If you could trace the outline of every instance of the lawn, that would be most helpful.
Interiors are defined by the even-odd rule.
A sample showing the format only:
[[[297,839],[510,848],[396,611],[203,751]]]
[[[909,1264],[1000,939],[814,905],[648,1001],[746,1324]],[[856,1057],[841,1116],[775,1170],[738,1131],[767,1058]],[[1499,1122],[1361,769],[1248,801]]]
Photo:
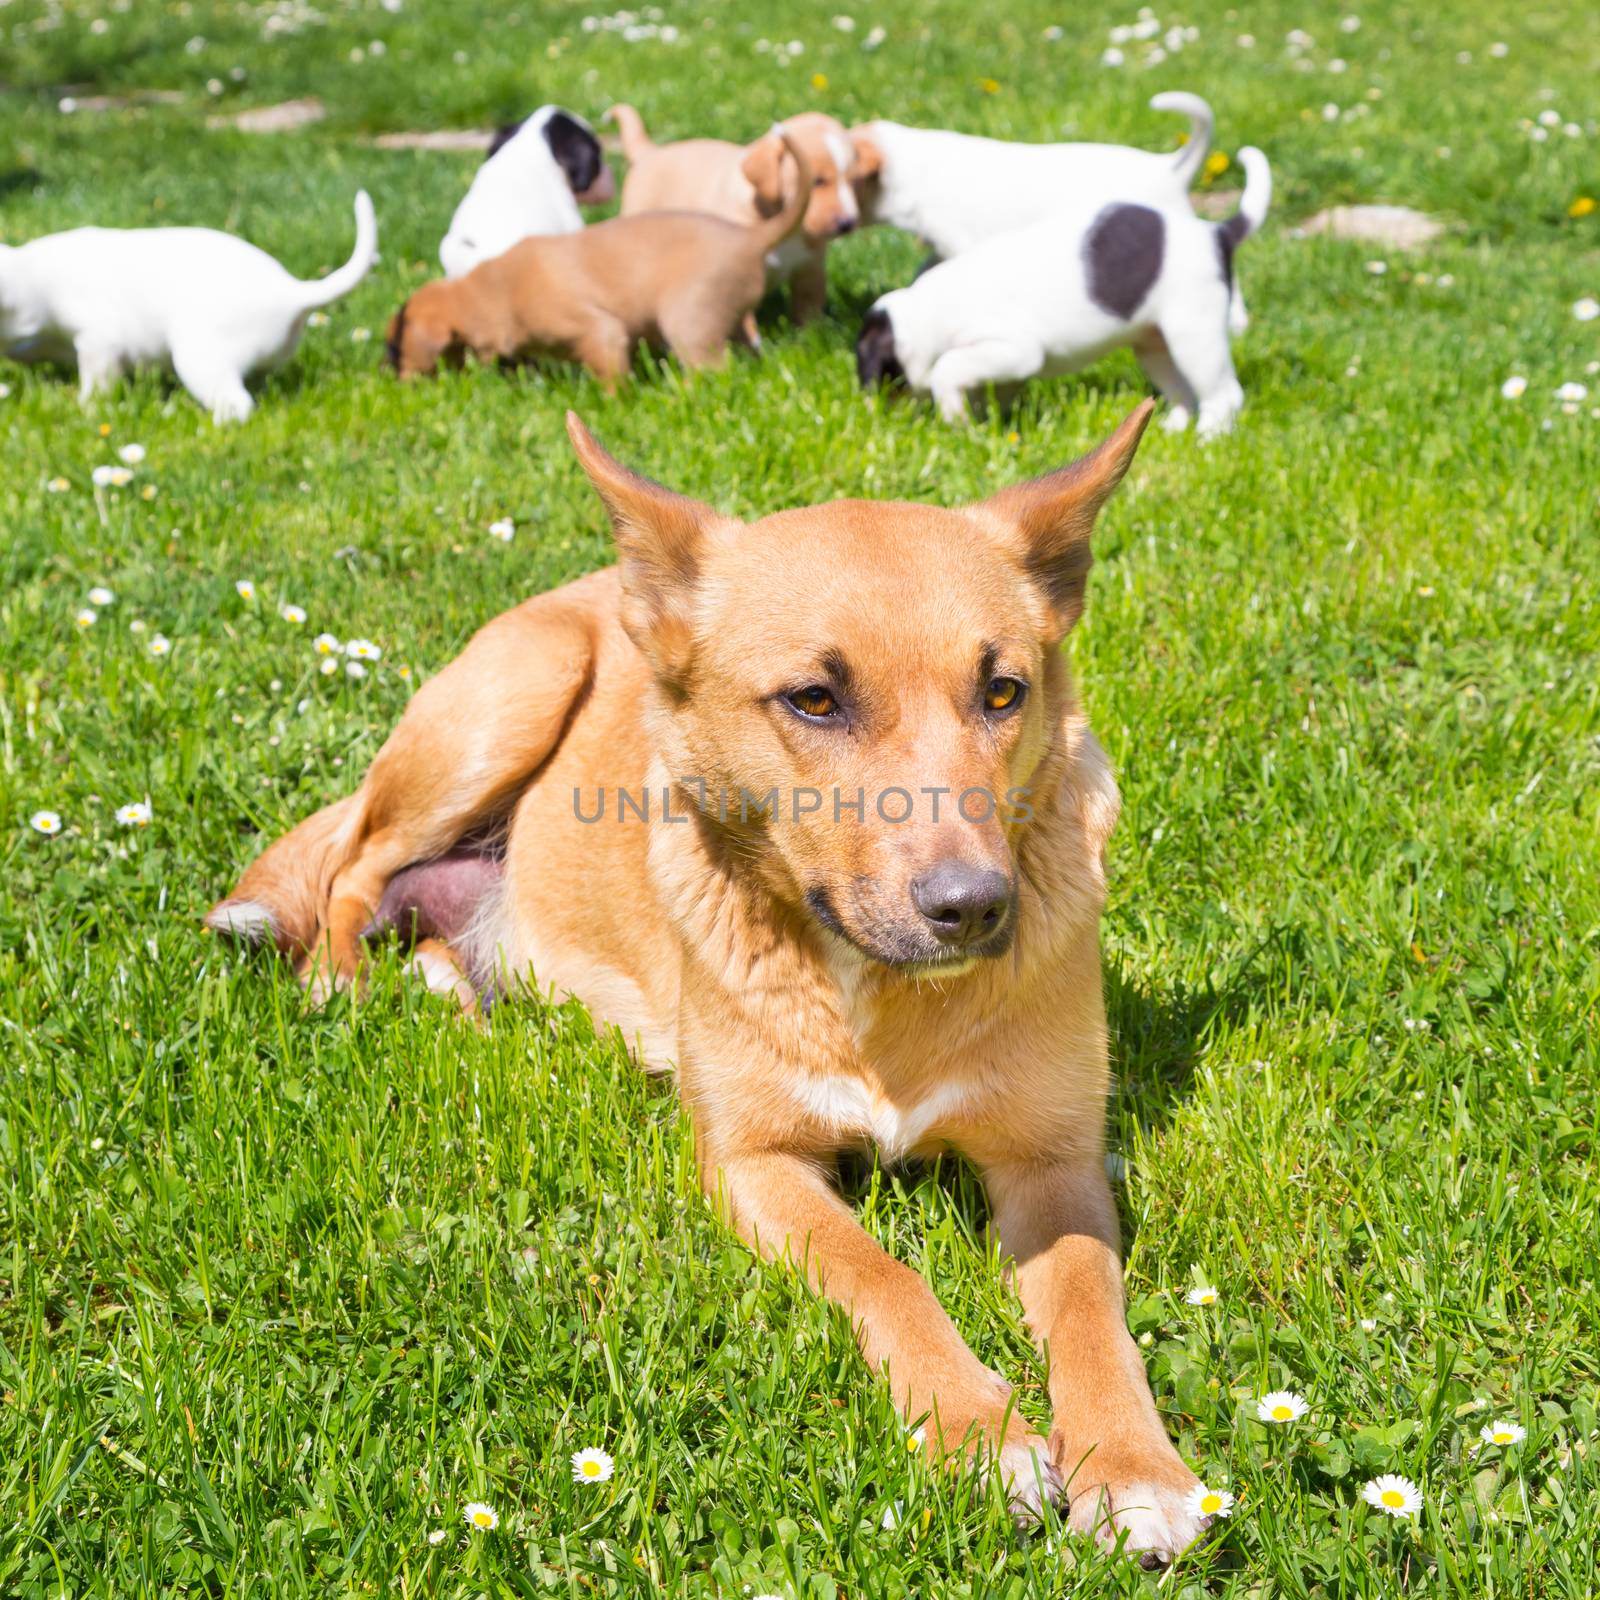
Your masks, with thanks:
[[[669,1082],[648,1082],[577,1007],[505,1006],[478,1032],[383,968],[370,999],[308,1012],[285,968],[223,949],[197,920],[264,840],[352,785],[415,687],[495,611],[607,561],[607,529],[560,428],[570,405],[628,462],[741,514],[856,493],[954,502],[1066,460],[1104,435],[1144,391],[1127,356],[1031,390],[1013,417],[951,432],[923,405],[864,401],[848,354],[862,307],[915,270],[917,244],[884,229],[832,254],[832,319],[798,333],[769,305],[765,356],[707,375],[654,366],[614,399],[568,371],[468,372],[400,388],[378,364],[385,321],[431,264],[473,156],[375,148],[379,131],[489,125],[552,98],[593,117],[627,97],[660,135],[750,135],[803,106],[1016,136],[1173,142],[1151,93],[1193,88],[1216,105],[1219,147],[1263,146],[1279,183],[1273,217],[1238,260],[1254,323],[1235,351],[1248,404],[1236,435],[1210,447],[1153,432],[1104,522],[1073,665],[1125,792],[1104,935],[1131,1320],[1180,1451],[1238,1502],[1216,1540],[1160,1583],[1167,1594],[1588,1596],[1600,1588],[1600,1295],[1596,1295],[1600,741],[1600,324],[1572,311],[1600,288],[1599,133],[1600,22],[1590,6],[1364,5],[1352,31],[1337,9],[1195,0],[1158,18],[1199,35],[1100,58],[1133,6],[880,1],[840,26],[829,4],[670,6],[639,39],[557,4],[11,0],[0,8],[0,236],[13,241],[85,222],[228,226],[312,276],[348,254],[354,189],[374,194],[384,259],[230,432],[153,375],[81,410],[69,375],[0,363],[0,1022],[0,1592],[10,1596],[1023,1596],[1152,1592],[1158,1582],[1048,1527],[1016,1531],[992,1485],[927,1469],[837,1315],[752,1257],[711,1218]],[[985,1250],[977,1184],[955,1160],[847,1175],[867,1227],[932,1281],[974,1348],[1043,1416],[1042,1366]],[[1292,236],[1296,221],[1358,199],[1417,205],[1449,226],[1424,252]],[[209,118],[303,94],[325,103],[324,122],[277,136],[211,128]],[[1413,1522],[1366,1509],[1360,1486],[1392,1470],[1423,1490]],[[319,631],[382,647],[366,678],[320,672]],[[1311,1410],[1286,1428],[1255,1421],[1257,1395],[1299,1390]],[[568,1458],[589,1445],[615,1456],[608,1483],[574,1484]],[[126,487],[91,483],[131,443],[147,452]],[[81,102],[154,90],[176,98],[100,112]],[[1495,1418],[1527,1430],[1512,1448],[1479,1442]],[[494,1533],[466,1529],[469,1501],[499,1512]],[[148,826],[118,825],[118,808],[148,800]]]

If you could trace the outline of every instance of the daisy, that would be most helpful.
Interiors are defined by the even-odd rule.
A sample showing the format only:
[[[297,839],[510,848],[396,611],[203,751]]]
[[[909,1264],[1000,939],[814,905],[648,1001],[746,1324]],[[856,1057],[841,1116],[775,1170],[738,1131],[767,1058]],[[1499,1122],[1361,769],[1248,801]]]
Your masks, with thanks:
[[[320,311],[316,311],[311,313],[307,320],[307,325],[311,327],[322,327],[328,325],[329,319],[326,313]]]
[[[352,342],[361,343],[369,341],[371,337],[371,329],[361,326],[352,329],[350,337]]]
[[[589,1447],[574,1454],[570,1459],[574,1481],[581,1483],[601,1483],[611,1478],[614,1470],[613,1458],[601,1448]]]
[[[464,1518],[469,1527],[477,1531],[494,1531],[499,1525],[499,1514],[488,1504],[480,1502],[470,1502],[464,1508]]]
[[[1370,275],[1379,276],[1386,274],[1388,269],[1386,261],[1380,260],[1371,260],[1366,263],[1366,270]]]
[[[70,487],[69,480],[61,476],[55,476],[48,481],[46,487],[48,492],[59,493],[67,491]]]
[[[1193,1514],[1207,1517],[1218,1516],[1225,1517],[1230,1515],[1236,1499],[1229,1491],[1210,1488],[1201,1483],[1192,1490],[1186,1501],[1186,1508]]]
[[[118,450],[119,459],[126,465],[132,467],[142,464],[146,458],[146,449],[141,443],[129,443]]]
[[[1514,1445],[1522,1442],[1526,1436],[1525,1428],[1511,1420],[1500,1420],[1487,1425],[1481,1429],[1479,1437],[1485,1445],[1504,1446]]]
[[[346,655],[357,660],[374,661],[381,659],[381,649],[369,640],[361,639],[353,639],[344,646]]]
[[[62,820],[58,812],[46,809],[37,811],[30,816],[30,825],[36,832],[48,836],[52,836],[60,832],[62,827]]]
[[[1548,128],[1559,126],[1562,121],[1560,113],[1552,108],[1548,108],[1538,114],[1538,123]]]
[[[430,1546],[436,1546],[444,1541],[447,1536],[447,1531],[442,1528],[431,1530],[427,1537],[427,1541]]]
[[[92,606],[103,607],[113,604],[115,599],[114,592],[105,586],[95,586],[89,590],[87,598]]]
[[[256,597],[256,591],[254,583],[247,579],[242,579],[235,582],[236,593],[245,601],[254,601]]]
[[[147,501],[153,500],[156,496],[158,491],[154,484],[147,484],[140,490],[141,498]]]
[[[502,518],[490,523],[488,530],[490,535],[500,541],[509,543],[513,539],[515,532],[515,526],[513,520],[509,518]]]
[[[280,609],[280,615],[284,621],[297,626],[303,624],[307,619],[307,614],[303,607],[292,604],[285,604]]]
[[[86,628],[94,625],[98,615],[94,609],[87,607],[79,609],[75,616],[75,621],[80,628]]]
[[[158,633],[149,640],[148,649],[151,655],[158,658],[167,656],[172,649],[170,640],[165,636]]]
[[[91,480],[94,486],[99,487],[113,486],[118,487],[125,486],[132,478],[132,471],[125,467],[102,464],[94,467],[91,474]]]
[[[134,826],[141,827],[148,826],[152,819],[152,809],[149,801],[138,801],[121,806],[115,814],[117,822],[124,826]]]
[[[905,1448],[908,1453],[914,1455],[919,1453],[923,1450],[925,1443],[925,1428],[920,1427],[912,1431],[908,1431],[905,1437]]]
[[[1376,1331],[1378,1324],[1377,1320],[1373,1318],[1364,1318],[1360,1320],[1360,1326],[1363,1331],[1370,1332]]]
[[[1588,322],[1600,318],[1600,301],[1592,297],[1584,297],[1573,304],[1572,313],[1575,319],[1581,322]]]
[[[1586,386],[1580,383],[1568,382],[1561,385],[1555,392],[1555,396],[1558,400],[1570,402],[1579,402],[1586,398],[1588,392]]]
[[[321,661],[319,669],[322,675],[331,676],[339,670],[339,662],[334,658],[330,656]]]
[[[1219,1291],[1214,1287],[1208,1284],[1198,1286],[1190,1290],[1186,1296],[1186,1303],[1193,1306],[1208,1306],[1216,1304],[1219,1298]]]
[[[1362,1498],[1370,1505],[1388,1515],[1403,1518],[1413,1517],[1421,1510],[1422,1498],[1419,1488],[1409,1480],[1399,1475],[1384,1474],[1367,1483],[1362,1490]]]
[[[1309,1408],[1305,1398],[1295,1391],[1273,1391],[1262,1396],[1257,1405],[1257,1417],[1261,1421],[1282,1424],[1292,1423],[1305,1414]]]
[[[1503,382],[1500,392],[1504,398],[1513,400],[1518,399],[1525,393],[1528,385],[1527,379],[1519,375],[1514,375]]]
[[[1122,49],[1115,46],[1109,46],[1102,52],[1101,61],[1102,66],[1114,68],[1125,64],[1125,53]]]
[[[339,654],[342,649],[341,642],[331,633],[324,632],[318,635],[313,642],[313,647],[318,654],[324,656],[331,656]]]
[[[350,660],[345,665],[345,673],[348,678],[355,680],[367,677],[367,669],[359,660]]]
[[[9,398],[12,392],[11,386],[6,383],[0,383],[0,399]]]

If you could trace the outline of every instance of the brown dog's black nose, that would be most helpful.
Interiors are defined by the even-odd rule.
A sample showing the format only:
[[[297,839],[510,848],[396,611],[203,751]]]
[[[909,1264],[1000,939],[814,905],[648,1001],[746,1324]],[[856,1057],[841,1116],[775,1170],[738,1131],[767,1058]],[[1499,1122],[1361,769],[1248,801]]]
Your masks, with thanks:
[[[942,862],[910,884],[910,896],[936,936],[943,942],[956,946],[972,945],[992,936],[1003,926],[1010,905],[1011,887],[1008,877],[999,871],[958,861]]]
[[[840,236],[854,231],[857,225],[857,219],[849,217],[841,217],[836,226],[836,231]]]

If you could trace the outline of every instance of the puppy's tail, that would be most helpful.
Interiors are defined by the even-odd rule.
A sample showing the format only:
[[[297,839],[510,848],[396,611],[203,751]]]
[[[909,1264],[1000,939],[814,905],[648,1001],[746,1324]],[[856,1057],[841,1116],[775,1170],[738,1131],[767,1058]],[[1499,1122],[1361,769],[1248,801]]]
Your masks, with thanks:
[[[611,107],[603,120],[615,125],[618,130],[623,152],[629,162],[633,163],[656,148],[637,110],[629,104],[620,103]]]
[[[1151,109],[1187,116],[1190,122],[1190,136],[1173,157],[1173,171],[1185,188],[1189,187],[1199,174],[1211,147],[1215,125],[1214,115],[1207,101],[1188,92],[1171,91],[1158,94],[1149,101]]]
[[[775,248],[800,227],[811,198],[813,174],[806,157],[783,124],[774,124],[772,132],[795,163],[797,174],[796,186],[792,195],[773,216],[755,224],[752,230],[764,253]]]
[[[322,809],[276,841],[248,867],[233,891],[206,914],[204,924],[217,933],[250,944],[272,944],[283,954],[297,957],[312,948],[326,910],[332,880],[354,847],[360,814],[358,793]]]
[[[378,235],[374,208],[366,190],[358,191],[355,199],[356,241],[352,255],[344,265],[322,279],[301,284],[300,305],[307,310],[316,309],[327,305],[349,293],[362,281],[377,258]]]
[[[1272,178],[1270,166],[1263,152],[1256,147],[1248,146],[1238,151],[1238,159],[1245,172],[1246,181],[1237,212],[1218,226],[1230,252],[1261,227],[1269,210],[1272,194]]]

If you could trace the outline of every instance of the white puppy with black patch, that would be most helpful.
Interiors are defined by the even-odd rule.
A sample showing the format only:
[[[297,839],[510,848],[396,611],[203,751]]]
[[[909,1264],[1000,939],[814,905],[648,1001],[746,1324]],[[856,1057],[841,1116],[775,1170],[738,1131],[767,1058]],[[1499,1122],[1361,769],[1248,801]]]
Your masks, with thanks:
[[[1265,155],[1251,146],[1239,152],[1247,181],[1237,214],[1220,224],[1197,218],[1183,197],[1165,204],[1068,200],[1052,216],[963,252],[878,300],[867,315],[857,342],[858,375],[864,387],[894,379],[931,394],[947,421],[966,418],[968,392],[993,384],[1003,391],[1028,379],[1082,368],[1118,346],[1132,346],[1146,373],[1172,406],[1165,427],[1181,432],[1196,415],[1202,439],[1229,431],[1244,399],[1230,356],[1229,311],[1236,248],[1263,222],[1271,200],[1271,174]]]
[[[246,420],[255,407],[245,380],[292,357],[310,313],[348,294],[361,282],[377,256],[377,226],[371,201],[364,190],[355,199],[356,244],[348,263],[319,281],[299,281],[270,255],[236,236],[203,228],[112,229],[85,227],[42,237],[16,247],[0,245],[0,351],[16,360],[77,363],[81,397],[86,400],[135,367],[169,366],[187,391],[220,423]]]
[[[1095,142],[1021,143],[877,120],[851,129],[858,161],[853,176],[864,223],[895,225],[919,236],[939,260],[950,260],[979,245],[1049,216],[1067,196],[1094,207],[1113,201],[1141,201],[1164,209],[1184,202],[1210,151],[1216,121],[1208,102],[1194,94],[1173,91],[1155,95],[1150,108],[1188,117],[1189,137],[1175,153]],[[1229,310],[1233,333],[1242,333],[1248,323],[1243,303],[1236,290]]]
[[[575,233],[584,226],[579,204],[603,205],[615,197],[615,181],[592,127],[575,113],[547,104],[519,122],[499,129],[441,244],[439,256],[448,278],[460,278],[483,262],[500,255],[524,238]]]

